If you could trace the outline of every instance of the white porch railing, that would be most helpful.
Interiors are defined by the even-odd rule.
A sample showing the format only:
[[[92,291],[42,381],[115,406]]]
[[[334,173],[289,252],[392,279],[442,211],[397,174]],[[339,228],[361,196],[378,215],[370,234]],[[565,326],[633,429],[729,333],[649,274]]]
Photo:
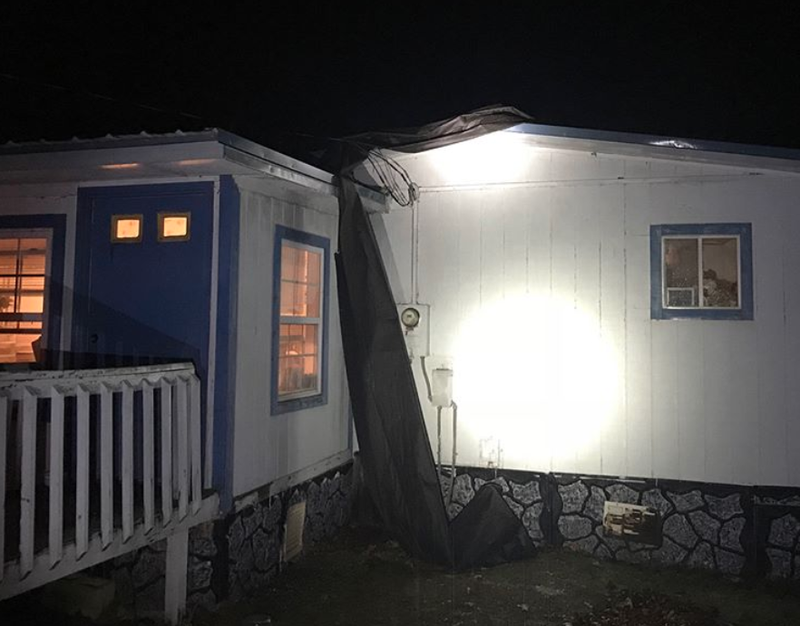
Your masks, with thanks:
[[[203,439],[200,382],[191,363],[144,367],[23,373],[0,375],[0,600],[118,555],[210,518],[216,513],[203,499],[203,478],[210,482],[210,473],[203,472]]]

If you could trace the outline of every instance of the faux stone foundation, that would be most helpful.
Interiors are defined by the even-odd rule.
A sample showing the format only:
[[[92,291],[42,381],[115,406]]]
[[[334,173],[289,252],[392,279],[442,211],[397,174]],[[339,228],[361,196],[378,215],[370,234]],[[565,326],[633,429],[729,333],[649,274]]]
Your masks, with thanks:
[[[352,463],[334,471],[242,508],[222,519],[193,527],[189,534],[187,597],[187,615],[191,616],[200,606],[211,611],[224,599],[239,600],[250,596],[266,586],[282,568],[281,551],[287,508],[297,502],[306,501],[306,513],[303,544],[308,545],[333,536],[348,520],[351,488]],[[166,541],[162,541],[125,555],[92,569],[95,574],[114,579],[117,592],[116,599],[127,611],[137,617],[163,615],[164,605]]]
[[[663,565],[677,565],[714,570],[732,576],[761,576],[800,580],[800,489],[755,487],[648,479],[622,479],[460,467],[453,486],[453,496],[448,501],[449,477],[441,479],[450,517],[457,515],[484,482],[493,482],[499,485],[508,504],[521,520],[534,544],[556,546],[592,554],[598,558]],[[605,501],[642,505],[658,512],[661,532],[655,546],[607,535],[602,527]]]

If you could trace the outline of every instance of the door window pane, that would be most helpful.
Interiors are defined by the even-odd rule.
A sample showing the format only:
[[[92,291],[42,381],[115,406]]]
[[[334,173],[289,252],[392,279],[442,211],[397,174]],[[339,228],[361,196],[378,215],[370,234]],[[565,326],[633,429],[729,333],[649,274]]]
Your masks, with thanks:
[[[133,243],[141,241],[142,237],[142,215],[113,215],[111,219],[111,238],[112,242],[120,242]]]

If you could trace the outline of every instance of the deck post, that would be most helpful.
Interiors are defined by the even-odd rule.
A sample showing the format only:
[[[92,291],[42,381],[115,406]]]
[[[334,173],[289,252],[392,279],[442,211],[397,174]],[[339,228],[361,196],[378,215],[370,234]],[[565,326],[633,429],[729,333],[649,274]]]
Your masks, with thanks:
[[[185,611],[187,588],[188,544],[188,528],[170,535],[167,539],[165,583],[165,621],[170,624],[178,624],[182,618]]]

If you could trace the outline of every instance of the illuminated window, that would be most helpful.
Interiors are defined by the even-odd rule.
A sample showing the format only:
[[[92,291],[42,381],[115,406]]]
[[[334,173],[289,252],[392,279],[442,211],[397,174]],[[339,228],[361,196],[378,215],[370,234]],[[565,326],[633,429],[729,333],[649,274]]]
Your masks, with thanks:
[[[6,234],[0,234],[0,363],[28,363],[37,361],[38,344],[43,332],[48,262],[48,238],[39,234],[30,236],[10,236]]]
[[[112,242],[125,243],[136,243],[142,240],[142,215],[113,215],[111,221],[111,238]]]
[[[190,213],[159,213],[158,218],[158,241],[187,241],[190,237]]]
[[[323,403],[325,399],[324,381],[325,345],[327,255],[329,244],[327,239],[278,226],[276,238],[275,273],[275,344],[273,348],[273,412],[284,412]]]
[[[653,319],[684,318],[729,319],[753,319],[752,282],[752,242],[750,224],[700,224],[696,225],[664,225],[651,227],[651,306]]]

